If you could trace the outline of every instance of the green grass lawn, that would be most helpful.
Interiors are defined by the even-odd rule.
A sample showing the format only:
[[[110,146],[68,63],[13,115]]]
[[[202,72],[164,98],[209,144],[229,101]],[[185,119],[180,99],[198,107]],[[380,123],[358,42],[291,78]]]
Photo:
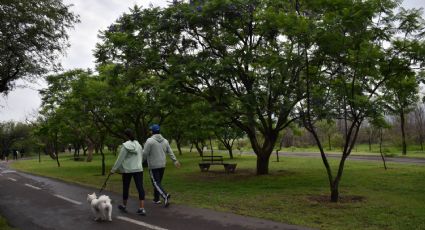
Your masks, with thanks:
[[[9,226],[6,219],[0,216],[0,229],[3,230],[18,230],[15,228],[13,228]]]
[[[238,164],[235,174],[225,174],[222,166],[212,166],[209,172],[201,173],[198,166],[199,158],[196,154],[184,153],[179,159],[182,163],[182,168],[176,169],[169,162],[163,182],[164,188],[173,195],[173,202],[190,206],[207,208],[222,211],[263,218],[293,224],[325,229],[425,229],[425,166],[388,163],[389,170],[385,171],[381,162],[369,162],[347,161],[340,187],[342,202],[334,204],[327,201],[329,195],[327,178],[323,164],[319,158],[299,158],[281,157],[281,162],[270,161],[270,175],[256,176],[255,171],[256,160],[255,156],[238,155],[237,159],[231,160]],[[70,156],[60,155],[62,167],[58,168],[56,162],[44,156],[40,164],[37,159],[14,162],[12,167],[24,171],[100,188],[106,176],[100,176],[100,156],[95,156],[94,161],[90,163],[73,161]],[[113,175],[106,189],[121,192],[121,183],[119,175]],[[152,198],[152,186],[145,175],[145,186],[148,200]],[[110,169],[116,157],[108,153],[107,158],[107,168]],[[332,165],[335,169],[338,161],[330,159]],[[133,184],[131,194],[136,195]]]

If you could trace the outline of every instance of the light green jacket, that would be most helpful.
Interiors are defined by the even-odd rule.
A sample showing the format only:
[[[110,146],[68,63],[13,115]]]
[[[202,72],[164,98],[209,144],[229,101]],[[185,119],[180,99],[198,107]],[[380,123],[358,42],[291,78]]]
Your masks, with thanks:
[[[155,134],[146,141],[143,152],[143,159],[147,161],[149,170],[150,169],[165,168],[166,164],[166,158],[165,154],[166,152],[175,163],[177,161],[177,159],[170,147],[169,142],[164,138],[163,138],[161,134]]]
[[[143,171],[142,161],[143,157],[142,155],[143,153],[143,149],[142,147],[137,140],[131,141],[130,140],[124,143],[123,143],[118,157],[114,165],[111,170],[112,173],[116,172],[117,170],[121,173],[128,173],[139,172]]]

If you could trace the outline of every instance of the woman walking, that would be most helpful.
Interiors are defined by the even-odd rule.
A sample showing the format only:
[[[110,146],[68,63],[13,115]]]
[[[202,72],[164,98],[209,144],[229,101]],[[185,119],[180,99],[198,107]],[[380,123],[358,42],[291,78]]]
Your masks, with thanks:
[[[127,212],[127,202],[129,195],[129,189],[131,178],[133,178],[139,195],[139,208],[137,211],[137,213],[144,216],[146,213],[144,206],[145,194],[143,186],[143,178],[142,155],[143,151],[142,147],[136,139],[135,141],[134,132],[130,129],[126,129],[124,132],[128,140],[124,143],[123,143],[118,157],[114,165],[111,170],[111,175],[117,171],[122,172],[123,198],[123,204],[121,204],[117,207],[123,212]]]

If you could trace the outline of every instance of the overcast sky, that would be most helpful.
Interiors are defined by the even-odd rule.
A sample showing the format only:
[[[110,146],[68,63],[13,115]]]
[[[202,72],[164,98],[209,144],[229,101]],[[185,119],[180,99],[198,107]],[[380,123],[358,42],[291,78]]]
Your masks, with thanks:
[[[77,24],[74,29],[70,32],[70,41],[71,47],[68,49],[67,54],[62,60],[62,64],[65,69],[82,68],[94,68],[94,59],[92,53],[96,43],[99,41],[97,37],[99,30],[104,30],[112,23],[123,13],[128,11],[128,9],[136,4],[143,7],[148,7],[150,3],[156,6],[166,6],[172,0],[63,0],[67,4],[73,4],[71,10],[80,16],[81,23]],[[45,86],[42,81],[41,83],[31,85],[24,88],[18,88],[13,91],[5,98],[0,98],[0,121],[10,120],[23,121],[37,110],[41,102],[37,90]],[[425,0],[405,0],[403,4],[404,8],[420,7],[425,8]],[[20,85],[25,85],[21,81]]]

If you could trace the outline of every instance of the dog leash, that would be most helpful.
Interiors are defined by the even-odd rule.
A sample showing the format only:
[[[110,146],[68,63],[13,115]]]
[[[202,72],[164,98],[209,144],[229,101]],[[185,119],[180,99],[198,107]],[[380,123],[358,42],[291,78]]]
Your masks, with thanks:
[[[109,179],[109,177],[113,174],[109,173],[104,183],[99,192],[100,195],[101,193],[104,189],[106,186],[107,182]]]

